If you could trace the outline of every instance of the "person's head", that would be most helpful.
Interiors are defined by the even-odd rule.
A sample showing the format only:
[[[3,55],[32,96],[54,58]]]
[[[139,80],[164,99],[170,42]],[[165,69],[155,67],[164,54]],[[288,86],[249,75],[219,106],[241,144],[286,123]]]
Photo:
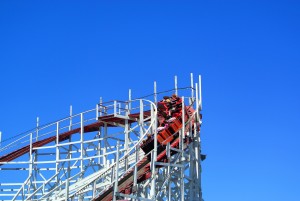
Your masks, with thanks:
[[[163,99],[163,101],[168,102],[166,101],[170,99],[169,96],[164,96]]]
[[[172,97],[172,99],[177,99],[179,97],[175,94],[173,94]]]

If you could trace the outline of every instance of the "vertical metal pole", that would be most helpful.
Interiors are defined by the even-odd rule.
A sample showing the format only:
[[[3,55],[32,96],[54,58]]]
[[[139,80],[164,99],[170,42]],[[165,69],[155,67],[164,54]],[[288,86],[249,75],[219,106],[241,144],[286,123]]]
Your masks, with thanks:
[[[184,96],[182,96],[182,121],[183,121],[182,125],[182,129],[180,135],[180,148],[182,152],[181,154],[182,154],[181,158],[181,162],[183,166],[181,169],[181,180],[180,184],[181,194],[180,192],[181,197],[181,201],[184,201],[184,158],[183,154],[184,148],[185,129],[185,111],[184,100]]]
[[[194,191],[195,191],[193,195],[196,197],[200,197],[201,199],[199,200],[202,200],[201,191],[201,170],[200,145],[200,138],[198,130],[198,128],[196,127],[200,126],[200,115],[199,113],[201,108],[200,107],[199,95],[198,90],[198,86],[196,82],[196,109],[197,107],[196,114],[196,120],[194,124],[195,127],[194,132],[194,137],[193,135],[194,140],[192,143],[194,151],[195,159],[193,165],[194,166],[193,169],[194,170],[193,174],[194,174],[192,178],[194,178],[194,182],[196,186],[195,185]]]
[[[36,124],[37,125],[36,128],[36,141],[38,141],[39,127],[39,117],[37,117]]]
[[[103,106],[102,107],[103,100],[102,102],[102,97],[100,97],[100,110],[99,115],[102,116],[102,112]]]
[[[135,165],[134,168],[134,182],[133,187],[136,188],[136,194],[138,197],[138,191],[137,176],[137,172],[138,168],[137,170],[137,165]],[[136,149],[135,160],[136,164],[137,164],[137,163],[139,160],[139,145],[137,145]]]
[[[104,168],[105,168],[110,164],[106,163],[108,162],[107,159],[107,154],[106,156],[107,150],[107,144],[108,146],[107,139],[107,134],[108,132],[107,123],[104,123],[104,131],[103,144],[104,142],[103,147],[103,158]]]
[[[183,140],[185,137],[184,138],[185,134],[185,124],[186,126],[185,120],[186,122],[185,113],[185,107],[184,103],[185,99],[184,101],[184,96],[182,96],[182,128],[181,132],[182,132],[180,135],[181,139],[180,137],[180,143],[181,147],[179,148],[183,149]]]
[[[80,164],[81,171],[83,171],[84,167],[83,166],[83,156],[84,152],[83,154],[84,150],[84,124],[83,113],[80,114],[81,121],[81,125],[80,136],[80,140],[81,144],[80,144],[81,146],[80,147],[81,151],[80,160],[81,163]]]
[[[129,132],[131,125],[128,121],[128,119],[125,120],[126,132],[126,142],[125,140],[126,154],[129,148],[130,134]],[[127,105],[126,106],[126,116],[129,117],[129,115],[131,112],[131,89],[129,89],[128,94],[128,100],[129,100]],[[126,161],[125,168],[127,172],[128,166],[128,159],[126,159]]]
[[[201,120],[200,119],[199,110],[200,110],[199,105],[199,98],[198,87],[198,83],[195,83],[195,87],[196,97],[196,116],[195,120],[196,120],[194,124],[195,124],[196,127],[197,125],[197,121]]]
[[[32,154],[33,146],[33,133],[30,133],[30,147],[29,156],[30,160],[29,169],[29,176],[33,175],[32,174],[33,168],[33,158]]]
[[[102,130],[101,128],[103,127],[99,127],[98,134],[97,138],[98,137],[97,156],[98,154],[98,165],[100,171],[101,168],[101,147],[102,149],[101,144],[101,140]]]
[[[101,144],[100,140],[101,136],[101,127],[99,127],[97,136],[98,140],[97,148],[98,164],[99,169],[100,169],[101,159]],[[99,104],[96,105],[96,121],[98,121],[99,117],[99,113],[101,117],[101,98],[100,96]]]
[[[114,194],[113,201],[116,201],[117,196],[116,194],[118,191],[118,179],[119,163],[119,149],[120,143],[118,139],[117,144],[117,148],[116,163],[116,167],[115,176],[114,181],[115,179],[114,184]]]
[[[35,187],[32,189],[36,190],[37,188],[37,181],[38,169],[37,164],[34,163],[35,162],[38,160],[38,150],[36,150],[35,153],[35,155],[33,165],[34,167],[33,168],[35,175],[34,173],[34,178],[35,184],[33,186]],[[40,122],[39,117],[37,117],[37,121],[36,136],[36,142],[38,141],[39,131],[39,125],[40,123],[39,124],[39,120]]]
[[[69,176],[66,180],[66,188],[65,201],[68,201],[69,193]]]
[[[84,148],[84,118],[83,113],[80,113],[80,129],[81,127],[80,132],[80,169],[81,173],[80,176],[80,180],[84,179],[83,178],[84,173],[83,172],[84,168],[84,164],[83,157],[85,153]],[[78,200],[82,201],[84,198],[83,199],[83,194],[81,194],[80,196],[79,194]]]
[[[197,138],[198,142],[196,147],[197,147],[196,153],[198,158],[197,159],[198,164],[196,166],[196,171],[198,175],[199,191],[199,197],[201,201],[203,200],[202,197],[202,191],[201,174],[202,169],[201,166],[201,139],[200,132],[197,133]],[[201,110],[202,112],[202,79],[200,74],[199,77],[199,107],[198,114]],[[198,119],[200,125],[202,124],[202,120]],[[200,118],[200,113],[199,116]]]
[[[125,119],[125,143],[124,141],[125,145],[124,143],[125,154],[127,155],[127,154],[129,147],[129,124],[128,120],[129,119]],[[125,171],[127,171],[128,167],[128,157],[126,157],[124,161],[125,165],[124,163],[125,167]],[[128,116],[129,114],[128,109],[129,105],[127,103],[125,108],[126,112],[125,114],[127,118],[130,116]]]
[[[68,176],[66,187],[66,196],[70,195],[69,194],[69,179],[71,176],[71,162],[70,160],[68,161],[67,172],[67,178]],[[72,105],[70,105],[70,109],[69,116],[70,114],[69,130],[70,132],[72,129],[72,118],[73,114]],[[72,146],[70,143],[69,148],[68,159],[69,159],[73,158],[72,157]],[[69,141],[70,142],[72,141],[72,137],[70,134]],[[68,198],[69,197],[66,197],[66,201]]]
[[[144,110],[143,106],[144,108],[143,103],[143,102],[140,98],[140,113],[139,117],[140,121],[139,119],[140,123],[140,137],[141,139],[144,134],[143,129],[144,131]]]
[[[33,154],[33,133],[30,133],[30,147],[29,156],[30,160],[29,169],[29,177],[33,178],[31,177],[33,177],[33,168],[34,164],[33,157],[32,152]],[[30,181],[31,184],[28,185],[28,190],[32,184],[32,180],[31,178]]]
[[[96,104],[96,122],[98,120],[99,116],[99,104]]]
[[[57,122],[56,125],[56,146],[55,144],[56,148],[56,175],[58,172],[58,168],[59,164],[58,164],[60,152],[59,154],[59,122]],[[57,174],[56,181],[58,185],[59,180],[59,176]]]
[[[177,82],[177,78],[176,74],[174,78],[175,84],[175,94],[178,95],[178,89]]]
[[[117,101],[114,101],[114,116],[116,116],[117,112]]]
[[[154,99],[155,105],[157,102],[157,85],[155,80],[154,82]]]
[[[69,131],[72,130],[72,105],[70,105],[70,120],[69,127]]]
[[[192,142],[189,146],[190,146],[189,152],[190,156],[190,162],[189,160],[190,165],[189,170],[190,174],[190,178],[192,178],[192,180],[190,182],[190,186],[189,188],[190,192],[189,196],[190,196],[189,200],[199,200],[199,186],[200,184],[198,183],[199,179],[198,168],[198,162],[199,157],[198,152],[198,146],[197,133],[198,127],[197,129],[199,118],[199,98],[198,83],[195,83],[196,111],[194,125],[193,123],[194,129],[194,134],[193,136],[191,135],[194,140]]]
[[[192,179],[189,182],[189,200],[196,200],[195,197],[195,191],[197,191],[198,186],[195,185],[198,183],[194,181],[198,179],[195,179],[195,158],[193,157],[194,155],[195,149],[194,142],[192,142],[189,146],[189,177]]]
[[[202,79],[200,74],[199,77],[199,96],[200,108],[200,112],[202,109]]]
[[[131,90],[130,88],[129,91],[129,95],[128,93],[129,97],[129,114],[130,114],[132,106],[131,108],[132,95]]]
[[[168,162],[169,164],[167,168],[167,171],[170,178],[168,180],[168,184],[167,189],[168,187],[168,194],[167,192],[168,196],[168,200],[171,201],[171,194],[172,196],[171,190],[171,186],[172,178],[170,169],[171,169],[170,163],[171,161],[170,145],[170,144],[169,142],[167,145],[167,152]]]
[[[152,115],[154,118],[154,159],[156,163],[157,160],[157,115],[155,115],[154,108],[151,104],[151,111]]]
[[[194,101],[194,84],[193,77],[193,73],[191,73],[190,77],[191,75],[191,93],[192,101]]]
[[[101,140],[101,135],[103,135],[102,132],[102,127],[99,127],[98,136],[99,139],[98,144],[98,151],[97,153],[99,157],[98,158],[99,171],[101,168],[101,151],[103,143],[104,145],[103,137],[101,141],[100,138]],[[100,107],[98,109],[98,113],[101,118],[102,114],[102,97],[100,97]],[[104,160],[102,157],[102,164],[104,164]],[[97,120],[98,122],[98,119]]]
[[[156,181],[155,176],[156,178],[156,173],[155,164],[157,160],[157,117],[154,112],[154,108],[152,104],[151,105],[151,120],[155,119],[154,120],[154,139],[154,147],[152,156],[151,160],[152,164],[151,171],[151,187],[150,196],[153,200],[155,197],[155,193]]]

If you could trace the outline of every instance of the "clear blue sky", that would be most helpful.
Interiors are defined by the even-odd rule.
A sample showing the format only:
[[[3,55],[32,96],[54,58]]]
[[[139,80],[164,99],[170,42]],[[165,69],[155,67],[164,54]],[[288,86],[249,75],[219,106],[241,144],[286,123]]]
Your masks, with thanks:
[[[39,116],[42,124],[67,116],[71,103],[76,113],[94,107],[101,95],[104,100],[127,99],[128,88],[132,89],[135,98],[152,92],[153,80],[157,81],[159,91],[173,87],[173,76],[178,75],[179,83],[186,83],[190,73],[203,75],[203,123],[202,132],[203,152],[209,155],[203,165],[203,195],[206,201],[228,200],[233,201],[299,201],[300,175],[300,105],[300,36],[300,2],[287,0],[276,1],[254,0],[224,1],[218,0],[202,1],[94,1],[14,1],[2,0],[0,6],[0,129],[3,133],[3,138],[8,138],[35,126],[36,117]]]

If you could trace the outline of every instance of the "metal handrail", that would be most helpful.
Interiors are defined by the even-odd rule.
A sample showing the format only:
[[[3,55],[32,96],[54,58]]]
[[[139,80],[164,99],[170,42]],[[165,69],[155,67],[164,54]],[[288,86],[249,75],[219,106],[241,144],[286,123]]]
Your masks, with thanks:
[[[132,154],[133,154],[136,152],[132,153],[130,152],[134,150],[134,149],[137,150],[137,146],[139,146],[142,141],[146,136],[150,130],[152,125],[155,123],[155,120],[152,120],[149,127],[144,134],[128,152],[119,159],[119,163],[120,162],[124,160]],[[116,167],[117,161],[115,163],[111,164],[109,168],[104,172],[98,176],[98,177],[91,181],[91,183],[96,181],[102,177],[106,172]],[[156,105],[152,102],[148,100],[142,99],[136,99],[139,100],[143,100],[148,102],[153,105],[155,114],[153,115],[156,116],[157,116],[157,110]],[[87,187],[86,186],[76,191],[79,192],[83,189]],[[124,175],[126,173],[125,171]],[[154,132],[156,132],[155,130]]]

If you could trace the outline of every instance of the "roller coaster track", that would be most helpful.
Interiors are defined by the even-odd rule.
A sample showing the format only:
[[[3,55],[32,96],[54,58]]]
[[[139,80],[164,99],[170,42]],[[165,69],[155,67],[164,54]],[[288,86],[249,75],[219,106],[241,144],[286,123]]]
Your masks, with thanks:
[[[45,145],[51,142],[54,142],[58,140],[60,142],[64,141],[70,138],[73,134],[80,133],[81,129],[82,128],[77,128],[63,133],[58,136],[52,136],[42,140],[33,143],[32,146],[34,148],[40,147]],[[99,122],[97,122],[84,126],[83,131],[85,133],[96,131],[98,131],[101,126],[104,126],[104,121],[114,122],[116,125],[116,123],[120,124],[123,122],[124,124],[124,119],[117,118],[112,115],[107,115],[109,116],[104,116],[99,118]],[[17,158],[27,153],[29,153],[30,149],[30,145],[27,145],[14,151],[10,153],[0,157],[0,166]],[[132,123],[134,118],[135,120],[139,114],[133,114],[129,115],[129,116],[131,120],[128,122]],[[108,124],[108,127],[114,127],[114,125],[112,125]],[[146,112],[145,115],[149,115],[149,112]]]
[[[131,199],[140,200],[172,200],[184,199],[195,200],[201,200],[201,189],[194,189],[199,187],[199,176],[192,179],[194,183],[186,184],[186,188],[190,188],[192,193],[186,194],[182,188],[185,168],[193,162],[193,174],[198,174],[200,165],[199,159],[200,148],[193,150],[199,142],[197,135],[200,129],[201,118],[199,112],[201,105],[196,89],[196,97],[187,97],[190,103],[186,107],[183,101],[181,116],[170,122],[169,127],[157,133],[157,107],[153,102],[145,99],[138,99],[126,101],[113,101],[97,104],[95,108],[66,118],[53,123],[38,127],[24,134],[14,141],[0,147],[0,168],[13,169],[28,170],[29,174],[23,183],[16,183],[10,184],[0,183],[0,200],[84,200],[103,201]],[[186,150],[195,152],[185,160]],[[177,176],[176,170],[182,173],[178,175],[178,181],[172,177]],[[174,187],[171,182],[181,183]],[[9,186],[10,190],[6,190],[4,186]],[[176,192],[173,197],[172,191]],[[181,189],[179,193],[177,189]]]
[[[133,187],[134,181],[133,175],[134,173],[134,168],[130,168],[119,180],[118,185],[118,190],[120,193],[129,194],[134,193]],[[148,179],[151,177],[151,164],[150,157],[144,156],[137,164],[138,169],[137,173],[138,183],[139,183]],[[113,186],[111,185],[110,187],[103,192],[97,197],[92,200],[94,201],[109,201],[113,199]],[[188,123],[184,123],[177,121],[179,125],[176,125],[177,129],[176,133],[172,133],[172,136],[168,136],[173,138],[173,136],[177,138],[171,142],[173,143],[169,146],[173,148],[177,148],[179,147],[180,139],[178,134],[178,130],[180,130],[184,124],[187,128]],[[167,158],[167,151],[164,147],[160,147],[158,157],[157,155],[157,160],[158,162],[162,162],[166,160]],[[153,138],[149,138],[141,146],[145,148],[143,149],[149,151],[153,149]],[[189,122],[193,120],[195,116],[195,110],[190,107],[186,107],[188,113],[187,117],[186,122]],[[189,142],[187,139],[185,142],[185,148]],[[170,128],[175,124],[175,122],[171,123]],[[152,146],[150,145],[152,142]],[[171,154],[175,154],[174,152]]]
[[[134,169],[133,167],[130,169],[122,175],[118,182],[118,192],[126,194],[130,194],[135,192],[135,190],[133,190],[134,180]],[[149,156],[145,156],[136,164],[137,168],[137,182],[139,183],[144,181],[150,178],[151,176],[151,163],[150,158]],[[109,187],[102,192],[97,197],[92,200],[96,201],[108,201],[113,199],[113,185],[112,183]],[[149,138],[140,146],[144,147],[144,150],[150,151],[154,148],[153,145],[153,138]],[[167,153],[166,149],[159,149],[159,154],[157,157],[157,161],[163,161],[167,159]],[[178,137],[172,142],[171,147],[174,148],[178,148],[178,147],[180,140],[178,136],[178,132],[176,133],[171,133],[174,134],[172,135]],[[193,118],[194,118],[195,113],[193,109],[188,107],[189,115],[187,121],[188,123]],[[182,122],[176,121],[181,125],[177,125],[175,126],[179,129],[176,130],[180,130],[182,126]],[[173,126],[171,125],[176,123],[175,122],[171,123],[170,128],[172,127]],[[188,141],[186,141],[187,145]]]

